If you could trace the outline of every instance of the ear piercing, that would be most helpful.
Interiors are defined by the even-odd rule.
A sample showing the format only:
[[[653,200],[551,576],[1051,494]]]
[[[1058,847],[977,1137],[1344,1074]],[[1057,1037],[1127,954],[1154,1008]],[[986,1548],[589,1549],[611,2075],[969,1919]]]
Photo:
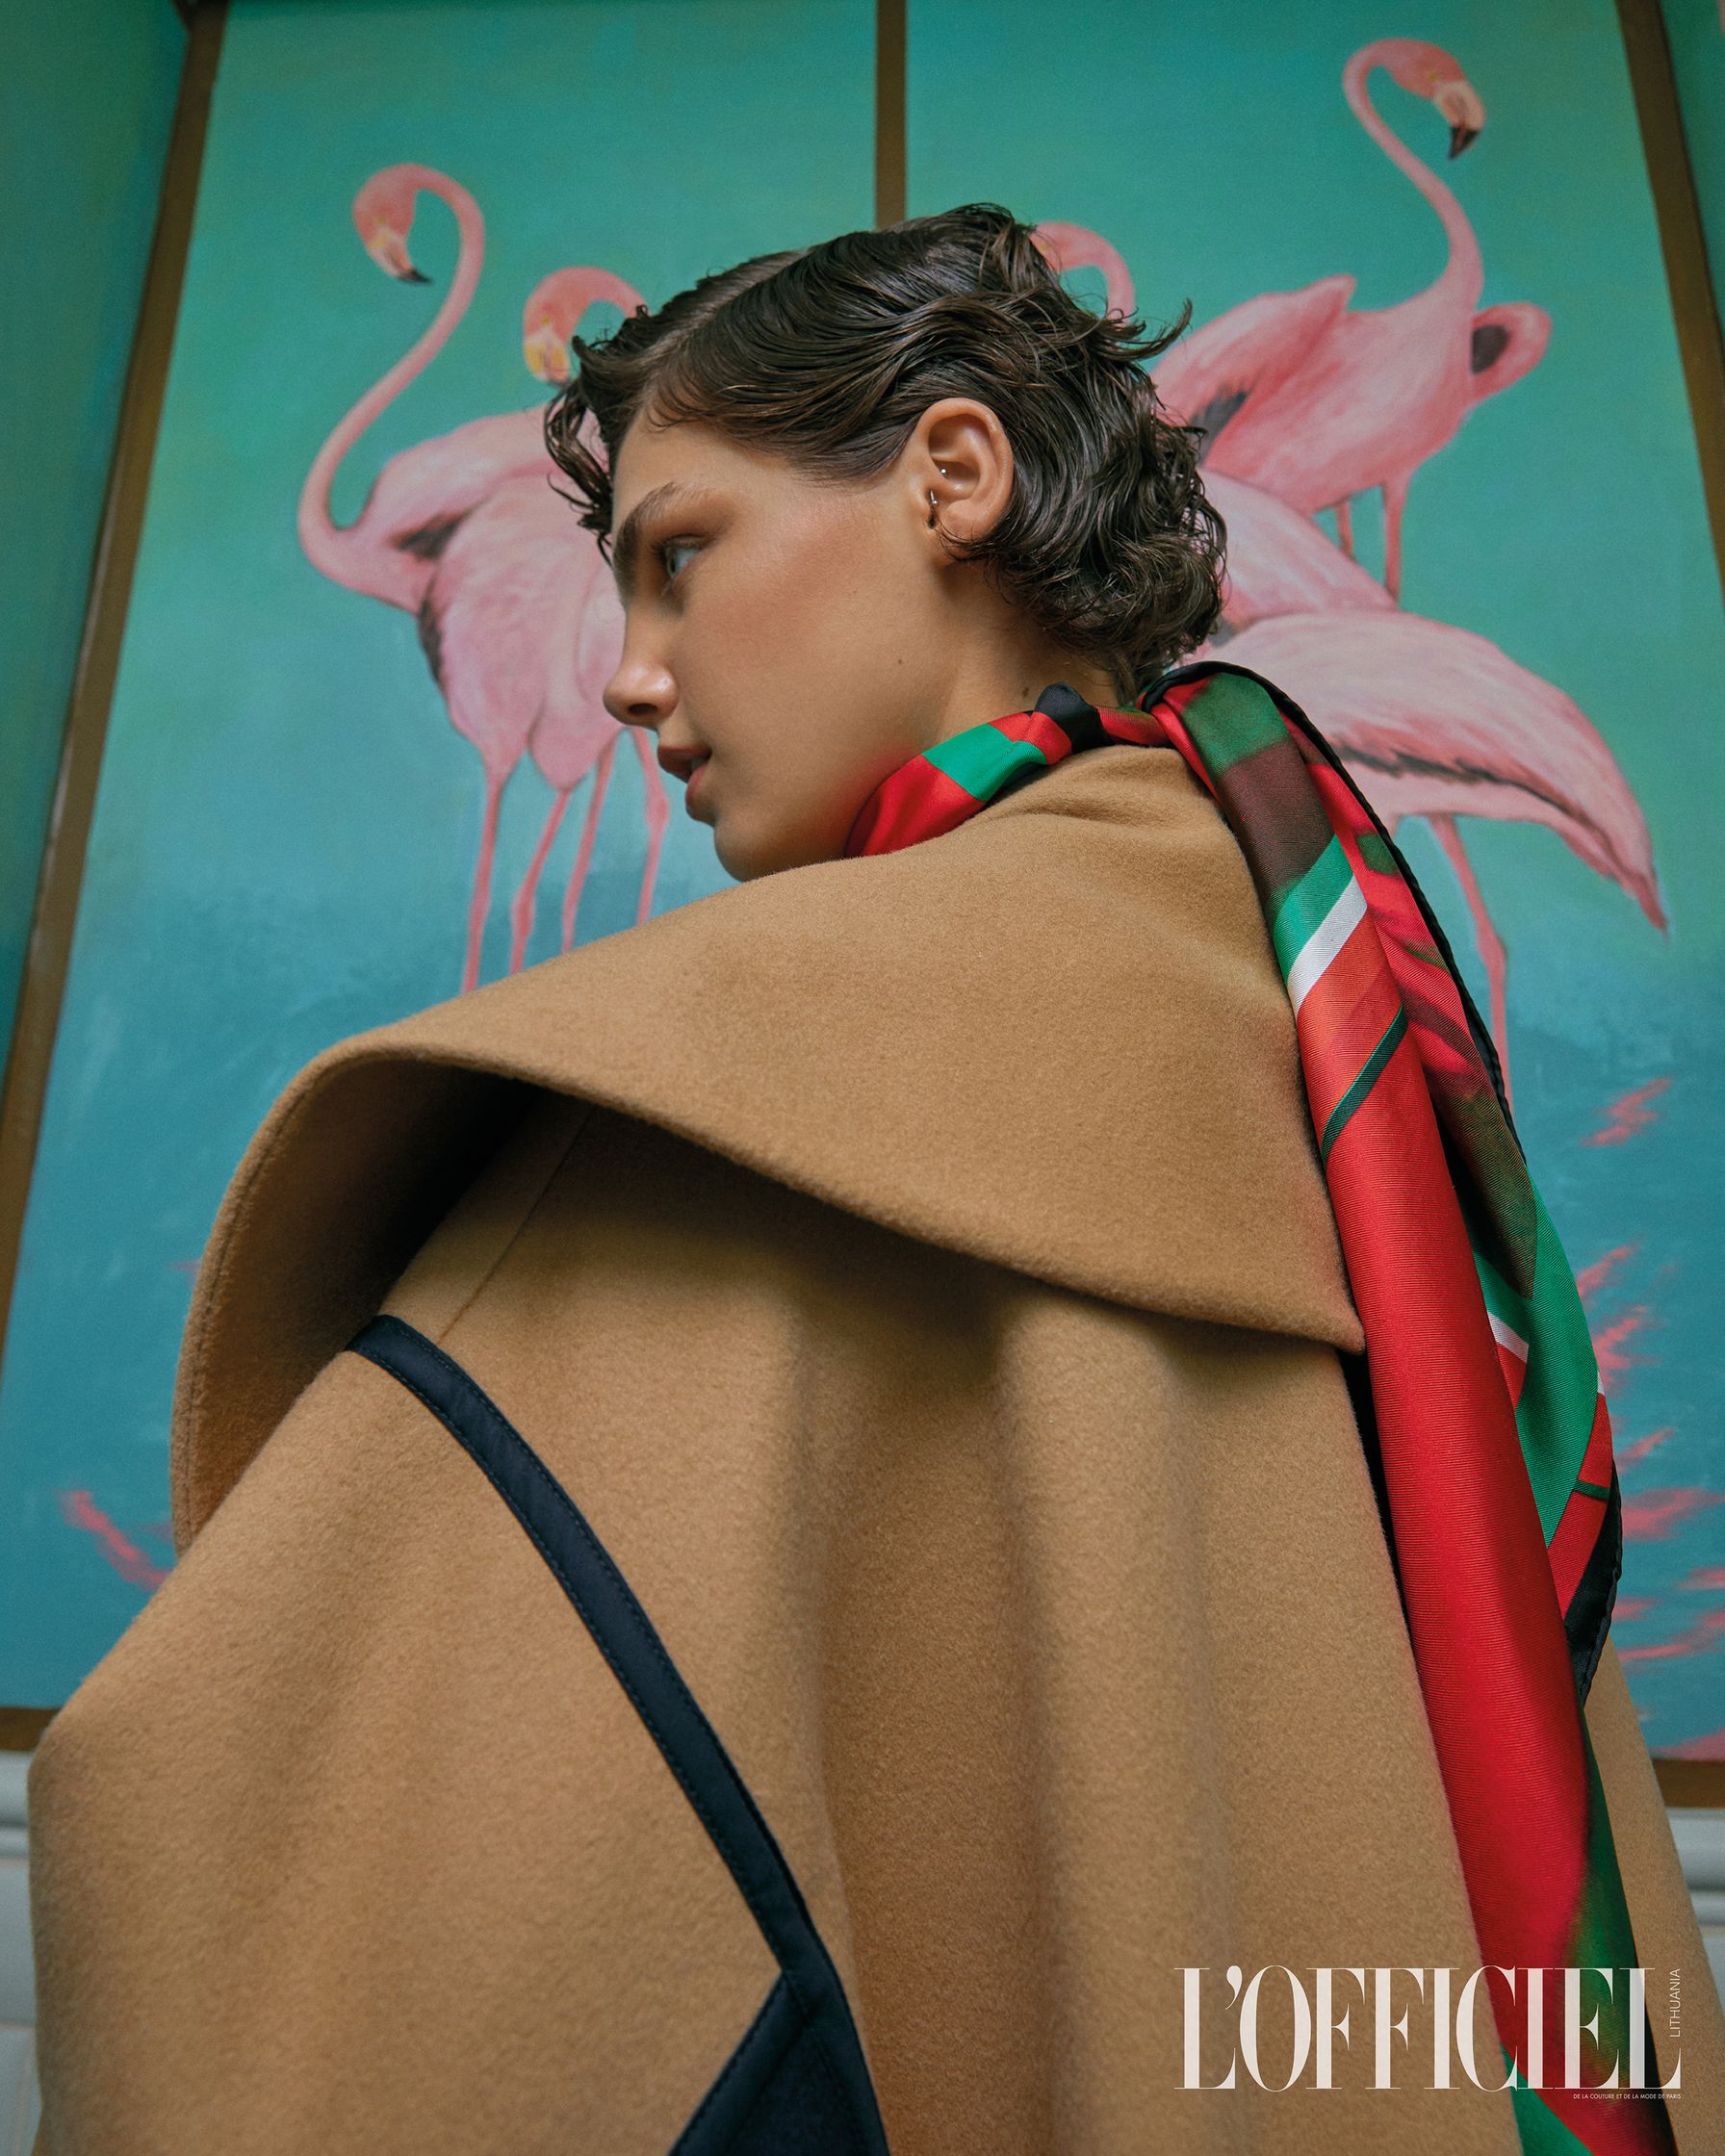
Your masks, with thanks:
[[[936,526],[938,512],[938,497],[935,490],[929,489],[930,513],[927,522],[930,528]],[[948,475],[948,468],[942,464],[937,467],[942,476]]]

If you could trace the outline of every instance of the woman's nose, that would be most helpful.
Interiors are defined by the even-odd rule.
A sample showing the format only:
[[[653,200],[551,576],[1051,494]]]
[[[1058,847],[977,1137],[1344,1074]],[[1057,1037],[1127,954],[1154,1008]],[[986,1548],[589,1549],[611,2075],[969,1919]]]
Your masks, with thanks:
[[[662,664],[631,652],[626,644],[623,655],[605,687],[604,700],[606,710],[618,723],[657,729],[669,716],[677,702],[676,688],[668,670]]]

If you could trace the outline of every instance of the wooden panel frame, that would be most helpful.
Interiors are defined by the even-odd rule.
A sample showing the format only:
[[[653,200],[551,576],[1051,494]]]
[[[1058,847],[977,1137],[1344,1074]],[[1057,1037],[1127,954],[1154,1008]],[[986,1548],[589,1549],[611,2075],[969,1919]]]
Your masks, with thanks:
[[[906,114],[908,60],[907,0],[875,0],[875,115],[874,179],[875,221],[877,228],[904,220],[907,213],[907,167]]]
[[[1725,583],[1725,343],[1677,90],[1668,38],[1660,0],[1618,0],[1618,13],[1656,212],[1715,552]]]

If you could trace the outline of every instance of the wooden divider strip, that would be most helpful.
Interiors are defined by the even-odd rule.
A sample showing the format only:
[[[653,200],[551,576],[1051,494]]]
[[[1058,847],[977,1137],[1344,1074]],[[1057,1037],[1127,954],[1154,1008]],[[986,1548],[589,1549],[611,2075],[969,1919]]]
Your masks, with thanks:
[[[907,214],[906,126],[907,0],[876,0],[875,153],[875,224],[879,227],[901,221]]]
[[[225,12],[225,0],[209,0],[192,21],[138,322],[128,368],[38,886],[14,1028],[0,1091],[0,1345],[3,1349],[57,1029],[69,967],[81,885],[172,345]]]
[[[1715,552],[1725,581],[1725,343],[1662,13],[1658,0],[1618,0],[1619,17],[1656,212]]]

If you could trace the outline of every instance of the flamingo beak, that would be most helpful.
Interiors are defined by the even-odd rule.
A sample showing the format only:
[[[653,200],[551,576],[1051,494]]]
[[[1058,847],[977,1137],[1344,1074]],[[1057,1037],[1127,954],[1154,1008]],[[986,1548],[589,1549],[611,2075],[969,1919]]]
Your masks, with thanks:
[[[573,371],[569,363],[565,342],[557,336],[549,321],[544,321],[525,335],[523,347],[526,366],[540,380],[558,385],[566,384],[571,378]]]
[[[379,268],[398,281],[427,284],[430,280],[414,266],[407,251],[405,234],[389,225],[379,224],[366,244],[367,251]]]
[[[1440,84],[1431,94],[1433,103],[1450,127],[1449,158],[1453,159],[1464,151],[1482,130],[1486,116],[1483,103],[1471,84],[1463,79],[1451,79]]]

